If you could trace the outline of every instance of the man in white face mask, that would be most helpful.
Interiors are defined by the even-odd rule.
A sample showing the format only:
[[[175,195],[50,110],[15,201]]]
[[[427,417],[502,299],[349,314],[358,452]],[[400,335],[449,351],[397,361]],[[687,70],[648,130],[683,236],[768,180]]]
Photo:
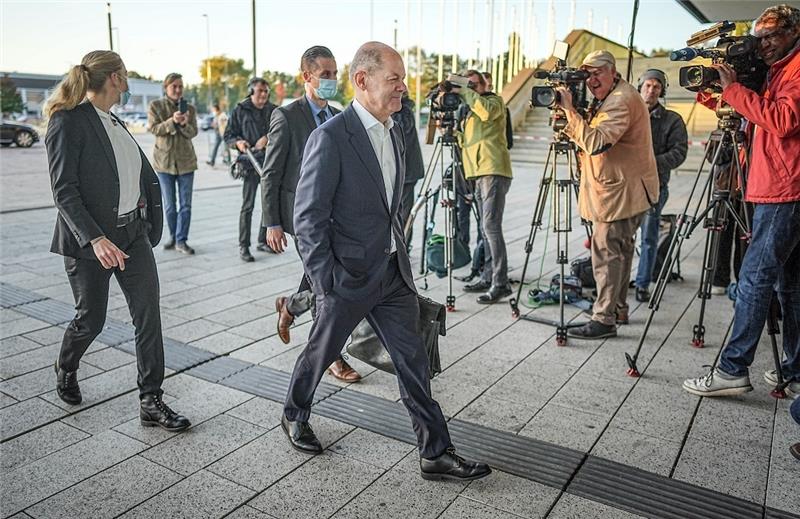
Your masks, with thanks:
[[[305,51],[301,59],[301,68],[305,91],[305,95],[288,105],[275,110],[271,117],[265,169],[262,179],[263,207],[263,223],[267,228],[266,242],[275,253],[283,253],[288,243],[286,234],[294,235],[293,216],[295,191],[299,178],[304,149],[311,132],[340,112],[327,102],[337,94],[337,66],[334,56],[328,48],[321,46],[314,46]],[[310,309],[313,298],[308,279],[304,276],[296,293],[276,299],[276,309],[278,313],[278,333],[281,340],[288,344],[290,340],[289,328],[296,317]],[[361,378],[341,357],[328,370],[335,377],[348,382],[355,382]]]

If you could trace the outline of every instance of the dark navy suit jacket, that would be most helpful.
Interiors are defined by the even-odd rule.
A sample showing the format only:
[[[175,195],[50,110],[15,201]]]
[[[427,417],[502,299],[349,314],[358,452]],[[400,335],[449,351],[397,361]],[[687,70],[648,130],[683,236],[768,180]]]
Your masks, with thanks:
[[[383,177],[378,160],[365,129],[351,104],[340,116],[332,118],[312,132],[306,145],[295,199],[294,228],[305,270],[312,283],[312,290],[318,297],[333,292],[346,299],[358,300],[375,292],[384,278],[390,257],[390,232],[394,236],[401,275],[411,290],[416,292],[398,214],[405,172],[403,134],[397,124],[391,131],[396,163],[394,196],[392,200],[387,200]]]

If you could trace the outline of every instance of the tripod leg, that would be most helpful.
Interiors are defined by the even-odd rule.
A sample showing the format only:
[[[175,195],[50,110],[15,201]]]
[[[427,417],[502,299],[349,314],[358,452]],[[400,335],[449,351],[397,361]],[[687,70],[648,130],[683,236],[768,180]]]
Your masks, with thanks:
[[[705,309],[707,300],[710,299],[710,290],[716,267],[722,229],[726,223],[724,217],[720,220],[718,214],[720,211],[720,205],[715,203],[714,213],[712,224],[709,228],[706,240],[701,278],[697,296],[701,301],[698,323],[693,328],[693,337],[691,341],[691,345],[696,348],[703,348],[705,331],[704,322]]]
[[[767,322],[767,332],[770,338],[777,379],[777,385],[769,394],[775,398],[782,399],[787,397],[785,389],[788,384],[783,377],[781,363],[781,355],[778,347],[776,335],[780,333],[779,323],[778,325],[779,304],[777,298],[777,294],[773,293],[770,303]]]

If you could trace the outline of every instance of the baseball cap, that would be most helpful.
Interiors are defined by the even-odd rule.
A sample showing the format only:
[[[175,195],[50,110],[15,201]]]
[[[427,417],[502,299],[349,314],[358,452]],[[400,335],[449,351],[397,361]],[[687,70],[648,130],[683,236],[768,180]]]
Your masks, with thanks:
[[[598,68],[606,66],[616,66],[616,61],[613,55],[609,51],[603,50],[597,50],[587,55],[583,61],[581,67],[587,67]]]

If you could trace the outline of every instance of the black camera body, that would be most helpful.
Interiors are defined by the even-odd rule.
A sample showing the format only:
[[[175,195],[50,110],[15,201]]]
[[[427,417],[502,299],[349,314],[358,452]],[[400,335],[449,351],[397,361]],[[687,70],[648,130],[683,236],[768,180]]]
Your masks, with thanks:
[[[588,72],[566,66],[566,62],[562,60],[557,60],[556,67],[552,72],[538,71],[533,75],[538,79],[543,79],[547,82],[547,86],[533,86],[531,92],[531,107],[545,107],[553,110],[550,120],[550,124],[556,132],[566,127],[566,118],[558,104],[561,97],[554,87],[565,86],[572,93],[573,104],[580,113],[584,113],[588,105],[585,81],[589,76]]]
[[[753,91],[760,91],[768,71],[768,67],[758,54],[758,39],[751,35],[741,36],[730,36],[729,33],[735,28],[735,24],[728,22],[722,22],[709,29],[695,34],[688,40],[686,44],[695,44],[718,36],[719,40],[714,48],[697,48],[689,47],[672,52],[669,57],[673,61],[688,61],[698,57],[708,58],[715,64],[725,63],[732,67],[737,75],[737,81]],[[711,89],[717,92],[721,92],[721,88],[713,82],[719,81],[719,73],[716,69],[702,65],[693,65],[679,68],[679,85],[691,91],[699,91],[705,89]]]
[[[443,129],[451,129],[455,126],[456,118],[456,113],[462,103],[462,99],[460,95],[452,90],[460,86],[445,80],[436,86],[426,97],[427,102],[430,108],[430,117],[435,120],[440,121],[439,127]]]

